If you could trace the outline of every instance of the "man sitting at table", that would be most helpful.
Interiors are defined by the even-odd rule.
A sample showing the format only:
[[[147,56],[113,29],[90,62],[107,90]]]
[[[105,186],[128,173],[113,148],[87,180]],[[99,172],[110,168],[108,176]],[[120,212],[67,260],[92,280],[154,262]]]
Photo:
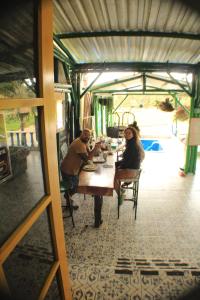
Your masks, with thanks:
[[[61,172],[63,181],[65,182],[68,187],[69,193],[70,197],[71,196],[77,192],[78,185],[79,181],[79,174],[81,169],[83,165],[84,164],[88,162],[88,160],[91,160],[97,149],[99,149],[101,144],[100,142],[95,144],[94,148],[90,151],[88,147],[88,143],[90,139],[91,134],[89,129],[86,128],[81,132],[80,137],[76,138],[70,145],[68,149],[68,151],[61,164]],[[68,200],[73,202],[72,199],[68,199],[67,194],[63,195],[67,201],[67,206],[69,206]],[[78,209],[78,206],[72,204],[72,208],[74,209]]]

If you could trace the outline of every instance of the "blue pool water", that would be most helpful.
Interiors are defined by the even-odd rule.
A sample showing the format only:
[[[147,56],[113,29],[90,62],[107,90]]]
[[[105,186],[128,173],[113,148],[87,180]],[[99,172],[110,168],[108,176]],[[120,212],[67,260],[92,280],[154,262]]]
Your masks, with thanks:
[[[142,139],[141,142],[145,151],[163,151],[163,148],[160,143],[159,140],[150,140]]]

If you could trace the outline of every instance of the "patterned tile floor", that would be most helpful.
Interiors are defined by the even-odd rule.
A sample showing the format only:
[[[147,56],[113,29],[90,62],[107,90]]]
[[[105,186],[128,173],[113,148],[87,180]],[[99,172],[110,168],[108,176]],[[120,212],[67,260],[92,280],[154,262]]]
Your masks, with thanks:
[[[119,220],[117,216],[117,197],[105,197],[102,212],[104,222],[98,230],[93,227],[93,198],[89,196],[75,195],[74,199],[79,205],[79,210],[75,211],[74,216],[76,228],[72,227],[71,219],[66,217],[68,212],[63,208],[63,217],[73,296],[73,300],[140,300],[177,299],[183,293],[200,284],[200,183],[200,157],[198,161],[196,175],[189,174],[185,177],[179,176],[179,168],[182,162],[182,158],[176,144],[172,148],[168,141],[163,143],[164,151],[160,153],[147,153],[143,166],[140,182],[138,211],[136,222],[131,203],[127,202],[121,206]],[[50,246],[46,219],[43,215],[36,225],[15,250],[6,265],[6,271],[14,281],[15,285],[20,287],[23,292],[21,299],[36,299],[34,292],[38,292],[42,281],[40,277],[34,280],[35,289],[32,285],[32,274],[26,266],[33,265],[32,271],[39,272],[42,264],[41,277],[51,265],[52,257],[52,250]],[[38,153],[33,152],[28,158],[28,171],[9,183],[0,190],[1,208],[1,217],[5,220],[4,211],[9,210],[11,224],[4,222],[1,229],[4,233],[6,228],[10,232],[20,217],[25,216],[30,208],[34,206],[44,193],[41,175]],[[52,300],[59,300],[56,280],[50,289],[47,299]],[[24,178],[24,185],[22,191],[16,183]],[[31,284],[24,286],[26,280],[30,280]],[[12,205],[15,200],[18,206]],[[23,275],[27,279],[22,281]],[[200,299],[199,295],[196,299]]]
[[[200,165],[198,160],[196,176],[189,174],[185,177],[179,176],[180,158],[175,156],[174,149],[170,148],[162,153],[146,153],[143,169],[140,181],[139,202],[137,217],[135,222],[131,203],[127,202],[121,206],[119,219],[117,219],[117,197],[105,197],[103,207],[103,225],[98,229],[93,228],[93,198],[87,195],[85,201],[82,195],[75,195],[74,199],[80,205],[79,210],[74,212],[75,228],[72,227],[71,219],[66,217],[68,212],[63,209],[64,223],[73,293],[73,299],[106,299],[123,300],[134,299],[177,299],[181,295],[200,283],[200,201]]]

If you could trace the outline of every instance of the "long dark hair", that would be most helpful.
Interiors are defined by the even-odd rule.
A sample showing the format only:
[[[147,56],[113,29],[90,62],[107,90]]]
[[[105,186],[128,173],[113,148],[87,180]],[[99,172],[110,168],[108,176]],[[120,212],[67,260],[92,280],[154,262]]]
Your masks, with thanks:
[[[124,131],[124,132],[128,130],[130,130],[132,132],[133,136],[133,138],[138,146],[139,148],[140,144],[139,133],[138,132],[135,128],[130,126],[131,127],[128,126]]]

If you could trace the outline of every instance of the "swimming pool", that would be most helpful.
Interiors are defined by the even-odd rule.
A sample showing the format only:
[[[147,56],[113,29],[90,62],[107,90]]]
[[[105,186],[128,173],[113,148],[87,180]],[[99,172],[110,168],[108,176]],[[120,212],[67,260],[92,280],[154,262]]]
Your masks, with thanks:
[[[159,141],[160,140],[150,139],[152,140],[146,139],[141,139],[141,142],[145,151],[163,151],[163,148]]]

